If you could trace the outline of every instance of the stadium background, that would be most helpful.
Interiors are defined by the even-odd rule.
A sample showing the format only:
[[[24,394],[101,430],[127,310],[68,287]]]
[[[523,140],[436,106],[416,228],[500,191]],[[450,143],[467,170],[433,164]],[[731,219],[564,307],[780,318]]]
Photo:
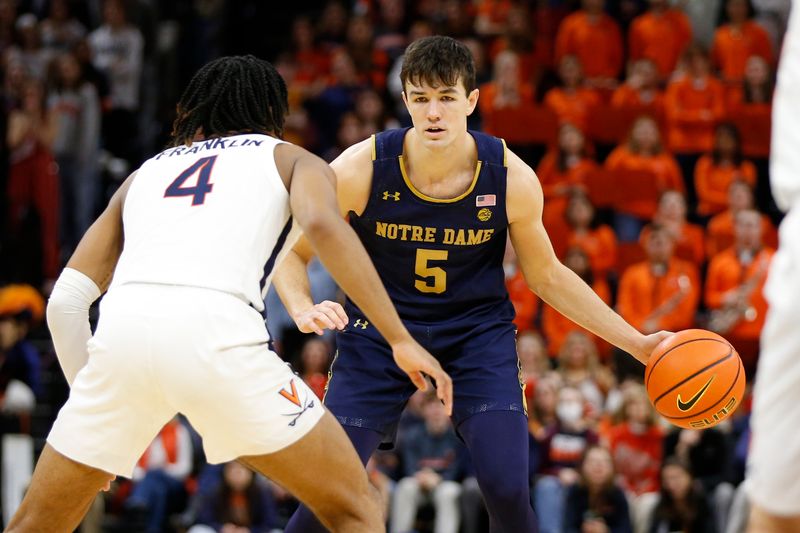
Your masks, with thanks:
[[[538,171],[548,201],[544,219],[560,257],[630,321],[642,329],[714,327],[733,339],[745,359],[752,380],[765,306],[760,294],[781,216],[768,193],[769,105],[789,1],[695,0],[668,2],[678,10],[658,18],[648,10],[659,1],[541,0],[401,0],[303,1],[276,10],[272,2],[208,0],[146,1],[0,0],[0,50],[2,57],[0,176],[0,361],[3,508],[6,514],[24,489],[25,475],[67,393],[42,317],[45,298],[82,233],[128,173],[167,142],[176,102],[189,77],[205,62],[220,55],[251,53],[273,61],[289,83],[291,111],[285,137],[331,160],[347,146],[385,128],[409,125],[399,97],[398,68],[404,46],[415,37],[439,32],[464,40],[476,54],[481,101],[469,125],[506,138],[510,147]],[[749,437],[747,404],[726,425],[700,433],[680,431],[659,422],[642,400],[638,368],[606,344],[582,332],[527,291],[510,250],[505,263],[510,294],[518,313],[519,345],[530,410],[532,482],[541,515],[554,508],[574,514],[570,474],[586,448],[599,441],[616,467],[615,486],[626,494],[634,529],[643,531],[659,520],[682,520],[675,501],[685,497],[697,515],[704,508],[717,531],[736,531],[747,509],[740,487]],[[133,483],[120,480],[111,493],[100,496],[84,530],[145,530],[155,514],[162,522],[157,528],[180,530],[243,506],[219,488],[221,469],[205,467],[198,437],[180,420],[167,427],[142,462],[141,477]],[[486,526],[468,459],[450,432],[442,430],[436,406],[422,395],[412,402],[395,451],[378,454],[369,469],[394,514],[401,481],[434,458],[441,478],[456,483],[461,497],[453,502],[463,531],[483,531]],[[273,293],[268,298],[270,327],[282,354],[321,395],[334,348],[332,336],[313,340],[298,334]],[[247,491],[253,531],[282,527],[295,502],[278,488],[259,478]],[[315,298],[342,298],[323,268],[315,263],[310,266]],[[660,468],[674,463],[692,476],[687,491],[661,486]],[[421,457],[413,442],[446,439],[442,457]],[[431,530],[436,509],[426,503],[416,519],[419,530]],[[557,448],[565,435],[580,445],[568,453]],[[558,406],[580,403],[577,422]],[[752,206],[761,218],[746,216]]]

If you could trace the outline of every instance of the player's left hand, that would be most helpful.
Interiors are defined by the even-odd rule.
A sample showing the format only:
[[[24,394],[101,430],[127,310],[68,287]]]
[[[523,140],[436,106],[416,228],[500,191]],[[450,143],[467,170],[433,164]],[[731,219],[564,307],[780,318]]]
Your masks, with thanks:
[[[646,365],[649,358],[657,346],[664,340],[673,335],[673,332],[661,330],[651,334],[644,336],[639,353],[632,354],[641,362]]]
[[[336,302],[325,300],[304,311],[297,314],[293,317],[296,324],[299,330],[304,333],[315,333],[322,336],[324,329],[335,329],[342,330],[348,322],[348,318],[342,306]]]

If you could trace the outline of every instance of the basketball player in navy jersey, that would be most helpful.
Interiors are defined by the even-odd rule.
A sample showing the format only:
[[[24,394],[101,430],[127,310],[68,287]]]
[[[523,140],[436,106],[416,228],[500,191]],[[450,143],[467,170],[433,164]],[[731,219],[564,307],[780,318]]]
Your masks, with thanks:
[[[530,503],[528,472],[528,430],[515,346],[514,310],[505,289],[502,262],[508,233],[528,284],[539,296],[575,322],[645,362],[654,347],[670,334],[662,331],[645,337],[610,309],[584,282],[558,261],[542,224],[542,190],[535,173],[498,138],[467,130],[467,119],[477,104],[474,63],[468,48],[450,37],[436,36],[419,39],[407,48],[401,74],[404,101],[412,119],[412,128],[386,131],[349,148],[331,164],[337,175],[339,205],[370,255],[398,311],[414,337],[439,359],[454,381],[453,423],[469,450],[491,520],[491,531],[514,533],[537,531],[536,520]],[[274,284],[301,331],[320,333],[323,327],[343,329],[337,336],[338,355],[334,361],[325,403],[343,425],[364,463],[382,441],[392,438],[403,407],[415,388],[393,363],[388,345],[355,303],[348,299],[345,311],[328,302],[315,306],[309,294],[305,265],[311,255],[301,240],[276,273]],[[305,508],[298,510],[285,531],[303,533],[322,530]]]
[[[309,389],[274,352],[260,311],[273,271],[303,228],[332,275],[359,303],[390,341],[396,362],[424,388],[423,372],[446,384],[440,396],[451,407],[450,380],[437,361],[414,340],[403,325],[359,240],[337,212],[333,172],[321,159],[280,139],[288,106],[285,82],[271,65],[250,55],[215,59],[194,75],[178,106],[171,147],[145,162],[121,187],[97,221],[88,229],[53,290],[46,315],[58,357],[72,391],[55,421],[25,497],[6,531],[41,533],[71,532],[77,527],[98,492],[116,475],[130,477],[137,461],[164,424],[180,411],[201,434],[207,459],[214,464],[237,460],[277,481],[310,506],[327,526],[340,533],[371,533],[384,530],[378,499],[346,435]],[[95,335],[90,335],[89,306],[107,287]]]

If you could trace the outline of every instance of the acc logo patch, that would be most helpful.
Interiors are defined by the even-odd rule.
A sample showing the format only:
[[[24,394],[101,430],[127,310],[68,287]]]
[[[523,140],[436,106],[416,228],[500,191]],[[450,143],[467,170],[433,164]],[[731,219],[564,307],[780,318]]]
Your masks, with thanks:
[[[491,218],[492,214],[491,210],[487,208],[483,208],[478,211],[477,216],[477,217],[480,221],[485,222],[489,220]]]

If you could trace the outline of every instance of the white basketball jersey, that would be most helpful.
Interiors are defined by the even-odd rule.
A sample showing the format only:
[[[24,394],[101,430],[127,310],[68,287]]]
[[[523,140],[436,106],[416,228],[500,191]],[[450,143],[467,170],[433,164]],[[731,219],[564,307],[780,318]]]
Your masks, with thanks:
[[[128,191],[123,210],[124,246],[111,286],[129,283],[152,283],[203,287],[230,293],[244,300],[261,312],[264,308],[263,300],[275,266],[295,242],[300,232],[296,224],[292,224],[288,192],[277,170],[273,154],[275,146],[283,141],[264,135],[246,134],[195,142],[189,147],[182,146],[168,149],[146,161],[137,172]]]

